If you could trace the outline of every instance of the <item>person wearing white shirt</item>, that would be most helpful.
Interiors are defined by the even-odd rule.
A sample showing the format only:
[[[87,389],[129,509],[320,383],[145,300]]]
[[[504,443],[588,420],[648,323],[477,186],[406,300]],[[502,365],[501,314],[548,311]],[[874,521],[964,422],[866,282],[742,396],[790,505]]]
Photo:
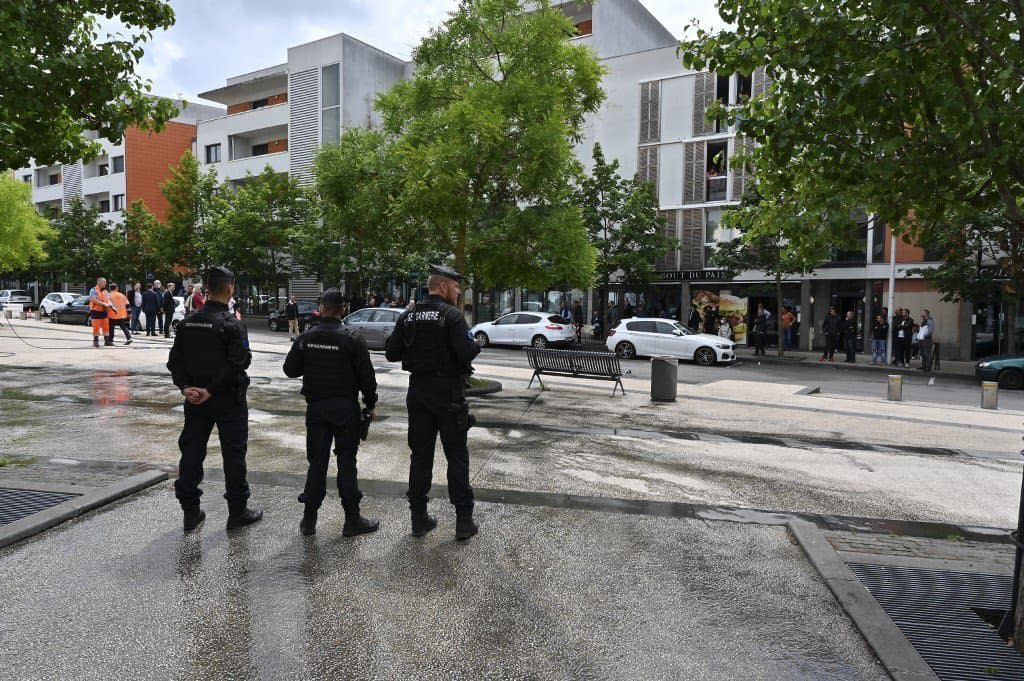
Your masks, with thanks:
[[[933,356],[933,349],[934,321],[930,316],[930,310],[924,309],[921,313],[921,319],[916,339],[919,344],[922,360],[921,370],[927,373],[931,371]]]

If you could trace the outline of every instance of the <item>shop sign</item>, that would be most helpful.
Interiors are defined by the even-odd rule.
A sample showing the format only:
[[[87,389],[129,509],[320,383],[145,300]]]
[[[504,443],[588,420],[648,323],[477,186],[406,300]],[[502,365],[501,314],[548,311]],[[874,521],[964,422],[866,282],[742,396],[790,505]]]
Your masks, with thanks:
[[[679,271],[663,271],[658,273],[660,281],[730,281],[731,278],[725,270],[681,270]]]

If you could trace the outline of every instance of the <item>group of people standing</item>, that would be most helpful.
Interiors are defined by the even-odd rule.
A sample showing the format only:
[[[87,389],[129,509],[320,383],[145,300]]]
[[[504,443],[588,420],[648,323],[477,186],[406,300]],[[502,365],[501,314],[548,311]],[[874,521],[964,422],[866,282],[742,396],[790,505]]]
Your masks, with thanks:
[[[887,346],[891,333],[893,351],[892,366],[909,367],[912,359],[920,354],[923,372],[931,372],[934,362],[934,341],[935,323],[928,309],[921,310],[919,322],[915,322],[908,308],[897,308],[890,320],[888,309],[883,307],[881,313],[875,316],[870,331],[872,357],[870,365],[888,365]],[[855,363],[856,356],[857,325],[853,311],[848,311],[843,318],[839,317],[835,307],[830,307],[828,315],[821,326],[825,339],[825,349],[819,361],[834,361],[834,353],[840,346],[845,349],[847,363]]]
[[[134,334],[142,333],[141,320],[144,314],[146,336],[163,336],[170,339],[173,326],[173,319],[177,305],[174,282],[169,282],[165,288],[159,279],[144,286],[142,282],[137,282],[126,294],[120,292],[118,284],[99,277],[94,287],[89,292],[89,304],[94,348],[99,346],[99,337],[104,337],[104,346],[113,346],[115,330],[120,328],[125,337],[125,346],[132,343]],[[206,301],[200,285],[189,285],[185,294],[186,312],[201,309]]]

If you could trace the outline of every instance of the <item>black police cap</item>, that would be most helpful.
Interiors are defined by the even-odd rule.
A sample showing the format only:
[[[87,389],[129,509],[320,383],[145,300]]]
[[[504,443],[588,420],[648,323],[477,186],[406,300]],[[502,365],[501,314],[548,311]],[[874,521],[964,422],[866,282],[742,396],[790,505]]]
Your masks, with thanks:
[[[340,307],[343,303],[343,297],[340,290],[336,288],[329,288],[321,294],[320,301],[323,304],[330,307]]]
[[[234,277],[234,272],[223,266],[211,266],[206,273],[206,280],[208,284],[221,283],[233,283]]]
[[[461,283],[463,275],[456,270],[448,266],[431,264],[429,268],[429,274],[442,276],[457,282]]]

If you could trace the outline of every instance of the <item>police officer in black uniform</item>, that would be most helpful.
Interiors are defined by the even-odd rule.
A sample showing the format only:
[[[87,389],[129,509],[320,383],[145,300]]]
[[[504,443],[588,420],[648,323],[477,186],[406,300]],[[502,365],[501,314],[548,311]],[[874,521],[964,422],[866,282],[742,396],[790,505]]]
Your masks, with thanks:
[[[360,515],[359,505],[362,495],[358,487],[356,462],[362,416],[358,403],[359,391],[363,396],[367,418],[372,420],[377,399],[375,374],[365,342],[360,338],[345,331],[340,320],[343,299],[339,289],[328,289],[320,298],[321,322],[296,338],[284,364],[284,373],[291,378],[303,377],[302,394],[306,397],[307,455],[309,466],[305,488],[298,500],[306,505],[300,529],[305,536],[316,533],[317,513],[326,495],[326,478],[330,457],[330,447],[333,440],[338,461],[338,487],[346,517],[342,532],[347,537],[377,531],[380,521],[367,519]]]
[[[423,536],[436,527],[436,518],[427,514],[428,493],[430,488],[436,439],[439,432],[448,465],[449,498],[457,513],[456,539],[465,541],[477,533],[477,527],[473,520],[473,492],[469,482],[469,456],[467,446],[467,431],[472,424],[465,398],[465,384],[472,369],[471,362],[480,350],[472,338],[461,311],[454,306],[460,301],[462,275],[450,267],[431,265],[428,281],[429,295],[399,318],[387,344],[386,356],[389,361],[401,361],[403,368],[411,373],[406,403],[409,421],[408,437],[411,455],[408,497],[411,511],[413,536]]]
[[[191,313],[180,323],[167,364],[175,384],[185,397],[185,423],[178,443],[182,454],[174,490],[184,512],[184,528],[187,533],[195,529],[205,520],[205,512],[200,509],[201,484],[208,440],[215,424],[218,428],[223,460],[229,514],[227,525],[229,530],[246,526],[261,519],[262,511],[246,508],[250,492],[246,477],[245,459],[247,450],[248,418],[246,391],[249,381],[245,371],[252,361],[245,326],[228,311],[227,304],[233,294],[233,272],[223,267],[212,267],[207,273],[209,296],[203,309]]]

